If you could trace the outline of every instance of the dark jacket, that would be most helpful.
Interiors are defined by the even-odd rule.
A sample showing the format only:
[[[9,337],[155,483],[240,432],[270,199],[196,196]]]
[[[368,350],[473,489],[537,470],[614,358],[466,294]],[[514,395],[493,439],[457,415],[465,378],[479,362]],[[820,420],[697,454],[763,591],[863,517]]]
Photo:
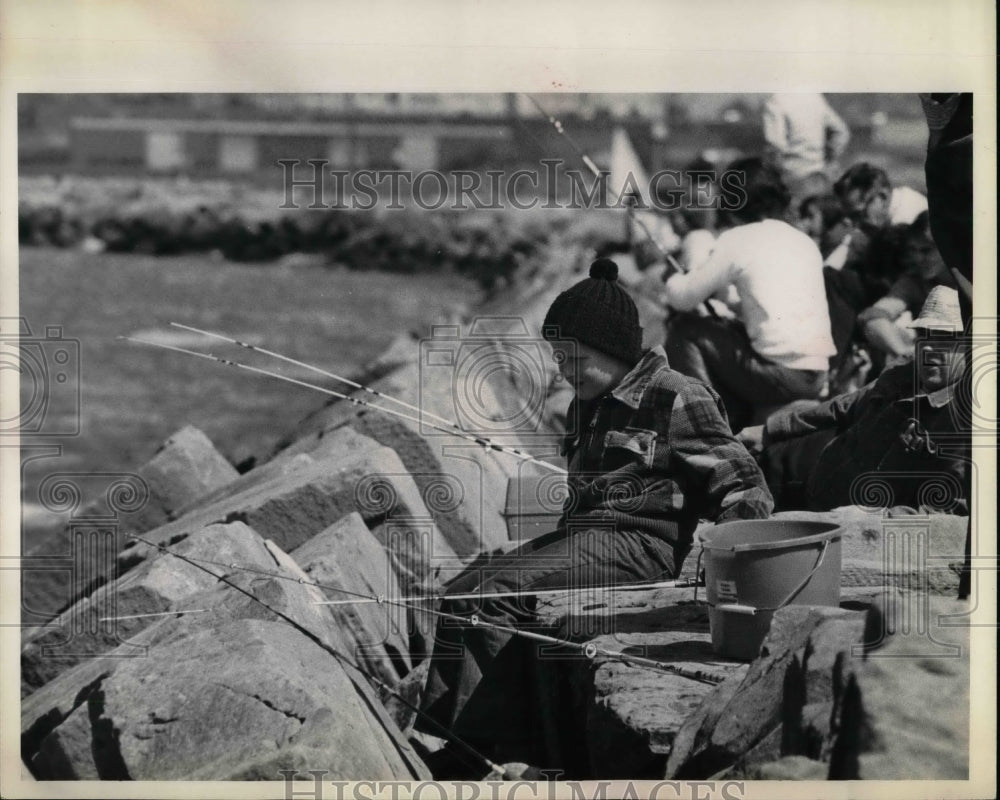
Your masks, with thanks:
[[[905,506],[968,513],[970,436],[962,431],[954,397],[955,385],[930,396],[915,393],[913,363],[887,369],[878,379],[854,392],[841,395],[809,409],[778,412],[768,419],[764,432],[764,448],[821,431],[831,431],[835,435],[823,448],[805,483],[809,507],[819,511],[852,504],[874,507]]]
[[[720,399],[713,390],[669,368],[662,346],[646,352],[642,359],[614,390],[588,405],[574,400],[567,415],[569,430],[563,449],[569,464],[569,493],[562,525],[582,524],[606,518],[688,546],[699,519],[723,520],[768,518],[774,503],[757,463],[731,433]]]

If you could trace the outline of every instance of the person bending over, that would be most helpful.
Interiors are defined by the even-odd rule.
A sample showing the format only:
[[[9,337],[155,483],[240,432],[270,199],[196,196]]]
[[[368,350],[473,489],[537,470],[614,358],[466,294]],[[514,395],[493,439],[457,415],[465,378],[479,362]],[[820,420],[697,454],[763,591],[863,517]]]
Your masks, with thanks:
[[[774,504],[757,464],[731,432],[717,394],[670,368],[662,347],[644,351],[636,306],[617,280],[617,264],[601,258],[591,266],[590,275],[559,295],[548,310],[542,334],[551,341],[561,374],[575,389],[564,450],[568,463],[568,498],[557,530],[527,542],[510,554],[485,556],[450,583],[446,594],[519,592],[523,595],[479,600],[443,599],[441,611],[470,620],[468,624],[441,617],[422,705],[430,717],[497,761],[519,761],[567,770],[582,751],[571,743],[575,727],[562,712],[545,713],[559,700],[552,692],[537,697],[539,682],[533,675],[539,663],[538,644],[491,626],[530,628],[537,623],[531,591],[637,582],[676,576],[692,544],[694,530],[700,519],[719,521],[768,518]],[[457,777],[446,756],[437,758],[435,775]]]

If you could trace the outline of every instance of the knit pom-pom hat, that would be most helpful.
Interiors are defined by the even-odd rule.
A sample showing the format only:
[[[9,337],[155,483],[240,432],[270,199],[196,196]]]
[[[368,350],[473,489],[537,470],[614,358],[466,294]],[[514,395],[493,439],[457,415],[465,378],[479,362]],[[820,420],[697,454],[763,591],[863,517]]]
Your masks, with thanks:
[[[619,266],[610,259],[602,258],[592,262],[588,278],[582,280],[559,295],[548,310],[543,325],[543,334],[547,340],[562,339],[575,340],[632,365],[638,362],[642,354],[642,332],[635,303],[617,280]]]

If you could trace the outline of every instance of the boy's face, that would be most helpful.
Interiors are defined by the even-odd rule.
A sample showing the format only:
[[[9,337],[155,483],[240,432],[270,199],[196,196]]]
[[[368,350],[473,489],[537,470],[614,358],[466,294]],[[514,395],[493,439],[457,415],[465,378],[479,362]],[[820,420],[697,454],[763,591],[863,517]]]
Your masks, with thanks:
[[[613,389],[630,368],[619,360],[585,344],[578,343],[575,348],[558,348],[555,354],[557,364],[561,375],[574,390],[577,396],[584,401],[592,400]]]

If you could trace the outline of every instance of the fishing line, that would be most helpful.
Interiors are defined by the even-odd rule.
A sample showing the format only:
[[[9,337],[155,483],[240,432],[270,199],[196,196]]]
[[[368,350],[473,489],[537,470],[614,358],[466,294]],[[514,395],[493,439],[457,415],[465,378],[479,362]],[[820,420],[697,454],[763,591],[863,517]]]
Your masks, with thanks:
[[[460,427],[451,420],[437,415],[420,407],[387,395],[380,391],[318,367],[262,347],[221,334],[174,322],[169,322],[171,326],[197,333],[204,336],[222,340],[246,349],[263,354],[312,371],[403,407],[416,412],[426,418],[433,419],[446,425],[452,426],[461,431]]]
[[[351,595],[382,604],[397,606],[418,613],[424,613],[474,626],[482,626],[540,642],[577,649],[590,659],[599,655],[627,662],[640,667],[669,672],[692,680],[715,685],[723,681],[718,677],[702,671],[690,670],[644,657],[598,647],[592,643],[579,643],[479,619],[475,614],[465,617],[438,610],[416,605],[411,602],[349,590],[340,587],[321,584],[303,579],[250,567],[246,567],[233,563],[219,562],[177,554],[164,545],[155,543],[133,534],[125,534],[130,538],[186,561],[236,588],[232,582],[200,565],[206,563],[234,570],[255,573]],[[527,591],[523,595],[528,596],[534,593]],[[104,620],[126,618],[109,617]],[[185,613],[181,610],[167,613]],[[240,589],[245,594],[250,594],[246,590]]]
[[[252,593],[222,575],[218,575],[199,564],[198,560],[175,552],[166,546],[152,542],[134,534],[124,534],[127,536],[175,557],[209,574],[248,597],[269,611],[287,622],[308,637],[316,644],[336,658],[339,662],[355,670],[384,691],[390,694],[446,734],[449,741],[460,746],[490,768],[501,774],[505,774],[504,768],[486,757],[471,745],[412,704],[398,692],[376,676],[370,674],[363,668],[327,644],[322,639],[296,620],[257,597]],[[272,575],[302,583],[308,582],[288,576]],[[257,571],[249,569],[245,571]]]
[[[374,404],[364,400],[311,383],[208,353],[203,353],[179,347],[126,336],[118,336],[117,339],[189,355],[245,370],[323,393],[349,402],[358,406],[376,410],[432,428],[441,432],[471,441],[487,450],[508,454],[525,461],[530,461],[560,474],[565,474],[566,470],[518,449],[498,444],[486,438],[466,433],[456,426],[452,429],[429,422],[405,413]]]
[[[579,157],[592,173],[596,180],[602,181],[602,173],[590,157],[574,139],[568,133],[560,120],[545,110],[532,94],[522,93],[552,125],[560,136],[564,137]],[[631,205],[621,203],[622,197],[612,186],[611,192],[616,196],[615,206],[624,207],[631,221],[637,225],[649,241],[666,261],[672,272],[685,272],[676,260],[653,235],[645,223],[636,213],[636,209]],[[705,301],[701,304],[706,310],[709,316],[717,318],[718,314],[710,302]]]

